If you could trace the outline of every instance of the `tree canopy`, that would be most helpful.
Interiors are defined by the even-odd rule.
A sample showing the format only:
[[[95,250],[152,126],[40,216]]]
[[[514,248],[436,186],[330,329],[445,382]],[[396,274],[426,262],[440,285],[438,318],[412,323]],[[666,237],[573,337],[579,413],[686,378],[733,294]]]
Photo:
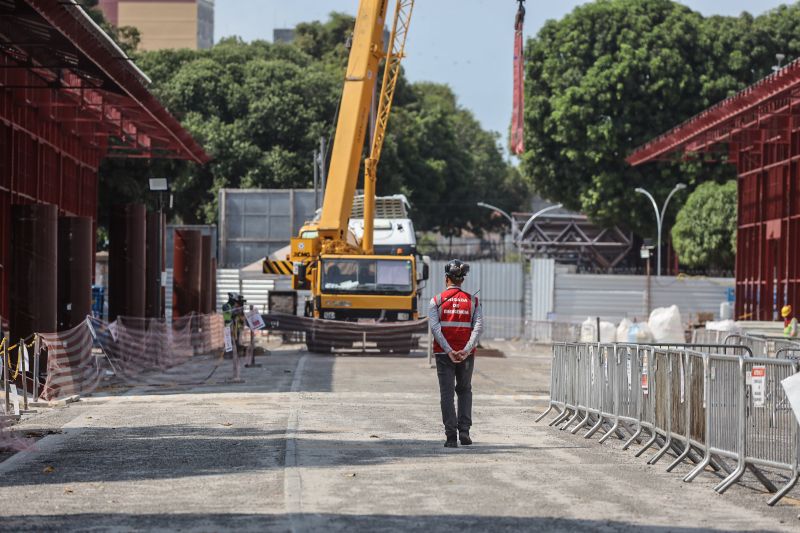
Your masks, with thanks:
[[[332,135],[348,53],[346,42],[355,22],[351,16],[334,13],[326,23],[316,22],[298,25],[294,45],[226,39],[208,51],[170,50],[136,53],[136,62],[153,80],[152,89],[214,159],[203,168],[179,162],[106,162],[101,170],[105,208],[113,200],[144,198],[144,173],[171,176],[175,193],[175,213],[184,223],[217,222],[217,191],[221,188],[304,188],[313,185],[313,153],[321,137]],[[378,194],[404,193],[409,197],[418,229],[437,229],[446,234],[457,234],[466,228],[479,232],[497,223],[487,212],[476,207],[478,201],[494,201],[501,207],[514,210],[524,206],[529,193],[521,177],[504,158],[499,137],[483,129],[472,113],[460,106],[450,87],[429,83],[409,83],[403,76],[399,83],[382,159],[378,171]],[[120,175],[138,179],[120,180]]]
[[[659,163],[632,169],[624,160],[636,147],[770,73],[778,51],[791,59],[800,56],[800,5],[779,8],[757,17],[745,13],[738,17],[705,17],[672,0],[600,0],[580,6],[560,21],[550,21],[527,43],[526,122],[526,152],[523,156],[523,172],[539,193],[574,210],[581,210],[601,224],[619,224],[647,235],[654,227],[652,212],[645,199],[633,192],[636,187],[646,187],[661,201],[678,181],[686,181],[691,185],[733,177],[733,167],[692,163]]]
[[[684,207],[679,213],[672,231],[673,244],[681,259],[682,263],[689,267],[708,267],[723,270],[732,270],[734,266],[736,249],[737,209],[737,184],[734,179],[724,184],[713,182],[702,183],[689,197]]]

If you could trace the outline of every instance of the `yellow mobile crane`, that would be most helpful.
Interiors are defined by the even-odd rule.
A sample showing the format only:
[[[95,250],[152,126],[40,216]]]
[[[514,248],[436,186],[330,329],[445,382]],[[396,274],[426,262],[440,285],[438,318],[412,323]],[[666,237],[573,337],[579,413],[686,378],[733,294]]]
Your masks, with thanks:
[[[354,31],[320,221],[302,227],[298,237],[292,239],[290,259],[293,264],[293,287],[297,290],[310,290],[312,296],[305,313],[310,317],[333,320],[350,320],[374,319],[390,322],[418,319],[418,286],[427,276],[427,268],[418,268],[417,256],[409,255],[375,255],[373,249],[376,173],[384,141],[415,0],[397,0],[388,48],[384,49],[383,40],[388,0],[361,0]],[[383,59],[385,63],[370,153],[365,162],[364,206],[364,233],[360,244],[349,230],[349,223],[380,64]],[[330,346],[308,346],[314,351],[328,351]]]

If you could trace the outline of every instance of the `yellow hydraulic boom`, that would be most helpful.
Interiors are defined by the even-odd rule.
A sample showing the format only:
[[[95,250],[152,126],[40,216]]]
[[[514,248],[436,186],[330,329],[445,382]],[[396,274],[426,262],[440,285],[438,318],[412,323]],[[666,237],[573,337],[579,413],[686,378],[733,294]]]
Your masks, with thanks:
[[[405,55],[405,47],[409,28],[414,6],[414,0],[398,0],[391,32],[389,45],[376,119],[376,124],[369,157],[365,160],[364,207],[364,234],[361,247],[366,254],[373,254],[374,223],[377,169],[387,129],[397,83],[401,70],[401,62]]]
[[[376,170],[387,127],[414,4],[414,0],[398,0],[387,55],[383,47],[383,34],[387,11],[387,0],[362,0],[359,7],[347,70],[343,95],[333,148],[318,233],[321,253],[353,253],[352,246],[347,243],[348,225],[357,184],[362,152],[368,126],[373,94],[378,75],[379,62],[385,58],[386,63],[371,153],[366,163],[365,202],[365,237],[361,247],[364,253],[372,253],[372,232],[366,229],[373,226]]]
[[[361,0],[354,30],[325,193],[319,222],[302,228],[300,236],[292,240],[291,261],[302,268],[295,268],[295,288],[304,288],[312,284],[316,258],[325,254],[350,255],[373,255],[373,241],[377,168],[385,138],[413,11],[415,0],[397,0],[388,46],[384,49],[383,36],[386,20],[388,0]],[[365,162],[364,236],[360,244],[350,239],[348,226],[357,185],[365,138],[368,128],[373,96],[378,78],[378,70],[382,59],[385,63],[381,90],[379,96],[374,135],[371,141],[370,153]]]

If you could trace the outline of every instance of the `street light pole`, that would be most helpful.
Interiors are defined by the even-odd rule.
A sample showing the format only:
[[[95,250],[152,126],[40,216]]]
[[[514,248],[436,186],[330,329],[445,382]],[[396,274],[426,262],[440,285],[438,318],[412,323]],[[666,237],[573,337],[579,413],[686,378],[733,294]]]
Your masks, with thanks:
[[[510,214],[503,210],[495,206],[482,202],[478,202],[476,206],[490,210],[498,213],[504,217],[510,222],[511,228],[511,232],[512,242],[516,244],[516,236],[518,232],[517,227],[517,222]],[[504,247],[505,250],[505,244]]]
[[[535,220],[542,215],[548,212],[562,208],[564,204],[558,204],[551,206],[547,207],[533,214],[528,220],[521,231],[518,236],[517,246],[521,249],[522,241],[532,225]]]
[[[671,190],[660,212],[656,201],[652,194],[643,188],[636,188],[635,192],[642,194],[649,198],[653,206],[655,213],[657,225],[657,277],[661,276],[662,269],[661,252],[661,246],[663,222],[667,209],[672,198],[676,193],[687,188],[686,184],[679,183]]]

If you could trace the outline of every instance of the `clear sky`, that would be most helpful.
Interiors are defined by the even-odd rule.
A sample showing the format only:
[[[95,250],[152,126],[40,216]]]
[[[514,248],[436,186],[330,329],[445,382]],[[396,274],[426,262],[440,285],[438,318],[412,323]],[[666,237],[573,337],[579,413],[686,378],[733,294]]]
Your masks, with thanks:
[[[405,63],[406,75],[413,81],[431,81],[447,83],[454,89],[462,105],[472,110],[486,128],[503,133],[504,140],[509,126],[512,105],[513,23],[517,3],[513,0],[417,0],[409,38],[408,57]],[[217,41],[222,37],[236,35],[248,40],[261,39],[272,40],[273,28],[290,28],[301,22],[326,19],[331,10],[355,14],[359,0],[216,0],[215,32]],[[684,0],[683,3],[707,15],[715,14],[734,15],[747,11],[757,14],[787,2],[778,0]],[[562,17],[576,6],[587,2],[576,0],[528,0],[526,34],[535,35],[546,20]]]

